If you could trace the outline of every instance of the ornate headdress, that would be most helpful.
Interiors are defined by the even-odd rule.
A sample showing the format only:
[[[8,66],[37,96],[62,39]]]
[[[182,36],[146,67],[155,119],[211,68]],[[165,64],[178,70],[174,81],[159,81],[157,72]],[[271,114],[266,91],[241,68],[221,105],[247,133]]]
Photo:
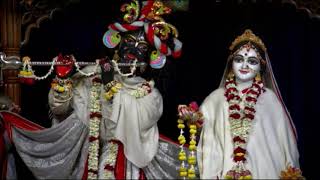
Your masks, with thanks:
[[[120,42],[121,38],[119,32],[124,32],[137,30],[143,28],[147,39],[150,44],[155,47],[156,51],[152,52],[151,57],[150,63],[151,67],[158,69],[163,67],[165,63],[165,56],[171,55],[175,58],[179,57],[181,54],[182,43],[177,39],[178,35],[177,29],[172,25],[164,21],[164,19],[160,16],[171,13],[171,9],[165,6],[161,1],[157,1],[149,0],[142,3],[142,7],[141,9],[138,0],[134,0],[129,4],[125,4],[121,6],[121,11],[125,13],[123,17],[123,24],[117,22],[108,26],[109,30],[104,34],[103,39],[104,44],[109,48],[113,48],[117,46]],[[170,47],[169,43],[170,41],[172,45]]]
[[[250,29],[246,29],[244,33],[243,34],[239,36],[234,40],[229,48],[229,50],[233,51],[235,47],[236,47],[240,44],[244,43],[245,42],[251,42],[255,45],[259,47],[256,48],[260,48],[264,53],[267,50],[264,44],[260,38],[253,33]]]

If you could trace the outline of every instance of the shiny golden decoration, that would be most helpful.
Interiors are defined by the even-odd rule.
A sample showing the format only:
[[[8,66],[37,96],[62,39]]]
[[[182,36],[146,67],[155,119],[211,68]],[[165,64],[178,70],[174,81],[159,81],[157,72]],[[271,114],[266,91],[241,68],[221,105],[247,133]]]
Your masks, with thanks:
[[[129,4],[124,4],[122,5],[120,10],[122,11],[120,12],[126,12],[123,18],[124,22],[129,23],[131,23],[135,21],[138,17],[140,12],[140,8],[139,3],[137,0],[135,0]]]
[[[146,17],[147,19],[157,21],[165,21],[160,17],[165,14],[169,14],[171,13],[171,9],[163,4],[161,1],[155,1],[152,6],[151,10]]]
[[[233,51],[236,46],[242,42],[246,42],[247,41],[252,42],[256,44],[258,46],[265,52],[266,52],[266,48],[264,44],[260,38],[254,34],[253,33],[250,29],[246,29],[244,33],[236,38],[232,43],[230,47],[229,46],[229,50]]]
[[[154,33],[158,36],[159,36],[161,40],[166,40],[168,39],[170,34],[172,34],[176,39],[178,36],[178,32],[176,28],[172,25],[168,23],[161,21],[163,22],[157,22],[152,24],[152,26],[154,29]]]

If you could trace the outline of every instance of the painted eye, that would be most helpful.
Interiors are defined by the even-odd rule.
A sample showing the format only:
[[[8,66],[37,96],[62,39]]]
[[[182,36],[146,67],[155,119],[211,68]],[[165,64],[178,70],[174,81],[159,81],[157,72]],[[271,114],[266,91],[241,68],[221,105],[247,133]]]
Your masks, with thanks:
[[[240,63],[244,61],[244,58],[241,56],[235,56],[233,59],[234,62],[239,63]]]
[[[125,39],[125,42],[130,45],[134,45],[135,44],[135,40],[132,38],[129,38]]]
[[[144,43],[139,43],[137,47],[138,49],[144,52],[147,52],[148,50],[148,45]]]
[[[258,59],[254,57],[250,57],[249,59],[248,57],[248,63],[252,65],[255,65],[259,64],[259,60]]]

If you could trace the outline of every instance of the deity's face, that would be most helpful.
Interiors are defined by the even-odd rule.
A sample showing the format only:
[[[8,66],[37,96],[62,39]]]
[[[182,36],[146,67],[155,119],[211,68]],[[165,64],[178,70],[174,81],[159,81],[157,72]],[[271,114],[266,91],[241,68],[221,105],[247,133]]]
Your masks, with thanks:
[[[240,82],[247,82],[253,80],[253,79],[257,74],[260,70],[261,67],[259,57],[258,59],[258,54],[255,49],[254,49],[250,47],[242,47],[235,55],[233,58],[232,64],[232,68],[235,75],[237,81]]]
[[[119,50],[120,62],[125,63],[131,63],[136,59],[139,61],[137,62],[145,61],[146,58],[149,50],[149,45],[145,39],[143,31],[135,31],[137,32],[132,32],[124,36],[119,48]]]

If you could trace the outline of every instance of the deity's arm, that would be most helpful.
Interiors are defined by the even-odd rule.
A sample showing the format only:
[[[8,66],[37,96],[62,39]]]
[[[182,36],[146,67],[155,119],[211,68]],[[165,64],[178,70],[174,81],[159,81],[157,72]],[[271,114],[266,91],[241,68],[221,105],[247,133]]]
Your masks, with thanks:
[[[162,114],[163,106],[162,97],[158,90],[152,87],[152,91],[148,94],[142,97],[136,97],[131,94],[130,95],[130,91],[126,91],[125,87],[117,94],[116,94],[113,100],[113,110],[111,118],[117,125],[115,132],[115,137],[123,143],[126,156],[132,163],[141,168],[147,166],[151,161],[157,152],[159,135],[158,131],[157,122],[160,118]]]
[[[71,102],[72,104],[72,96],[73,96],[71,91],[67,91],[62,93],[56,92],[55,90],[51,89],[48,96],[50,110],[51,110],[54,116],[54,118],[60,120],[60,121],[66,118],[71,113],[72,109]]]

